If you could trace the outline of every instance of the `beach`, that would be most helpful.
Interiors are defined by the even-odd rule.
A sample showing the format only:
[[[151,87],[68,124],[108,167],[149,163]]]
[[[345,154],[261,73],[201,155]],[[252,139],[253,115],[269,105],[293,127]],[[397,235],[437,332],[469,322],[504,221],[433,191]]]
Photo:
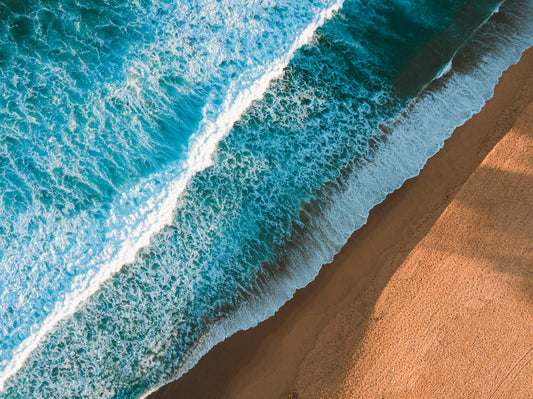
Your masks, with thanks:
[[[528,288],[529,221],[528,162],[529,143],[524,138],[532,92],[533,49],[498,82],[503,73],[533,46],[533,0],[369,0],[183,1],[91,2],[4,1],[0,9],[0,201],[0,399],[113,398],[301,398],[507,395],[529,364],[530,303],[524,301]]]
[[[494,96],[480,112],[455,131],[442,150],[429,160],[419,176],[409,180],[372,210],[366,225],[355,232],[331,264],[324,265],[318,277],[301,290],[272,317],[249,330],[239,332],[216,346],[191,370],[179,380],[160,389],[150,398],[371,398],[458,397],[523,398],[533,396],[533,384],[530,377],[533,372],[533,222],[531,213],[533,190],[533,48],[524,53],[520,62],[506,70],[496,87]]]

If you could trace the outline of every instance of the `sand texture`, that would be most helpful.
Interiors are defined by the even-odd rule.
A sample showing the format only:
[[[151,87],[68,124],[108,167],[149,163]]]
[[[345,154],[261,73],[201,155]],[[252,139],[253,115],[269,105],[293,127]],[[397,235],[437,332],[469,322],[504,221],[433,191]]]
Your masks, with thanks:
[[[324,266],[316,280],[300,291],[272,317],[251,330],[240,332],[215,347],[184,377],[153,394],[152,398],[275,398],[533,398],[533,50],[528,50],[519,63],[504,73],[492,98],[481,112],[455,131],[442,150],[429,161],[418,177],[410,180],[372,211],[367,224],[356,232],[331,264]]]
[[[350,369],[334,397],[350,397],[410,398],[414,397],[483,398],[533,398],[533,102],[515,125],[490,153],[468,180],[429,232],[395,273],[381,294],[375,306],[363,339],[352,357]],[[304,379],[298,382],[303,397],[318,397],[322,388]],[[312,354],[318,362],[323,348],[327,354],[334,341],[325,337]],[[309,357],[303,365],[313,363]],[[338,331],[344,332],[344,326],[339,326]]]

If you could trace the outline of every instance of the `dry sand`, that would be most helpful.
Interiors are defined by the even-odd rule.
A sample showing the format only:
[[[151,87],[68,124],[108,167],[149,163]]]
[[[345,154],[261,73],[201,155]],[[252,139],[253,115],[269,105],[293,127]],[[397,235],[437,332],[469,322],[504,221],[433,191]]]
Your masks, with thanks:
[[[331,264],[324,266],[316,280],[300,291],[272,317],[251,330],[240,332],[215,347],[186,376],[154,393],[153,398],[270,398],[533,398],[533,48],[500,79],[494,96],[481,112],[457,130],[437,155],[430,159],[419,176],[410,180],[372,211],[367,225],[356,232]]]

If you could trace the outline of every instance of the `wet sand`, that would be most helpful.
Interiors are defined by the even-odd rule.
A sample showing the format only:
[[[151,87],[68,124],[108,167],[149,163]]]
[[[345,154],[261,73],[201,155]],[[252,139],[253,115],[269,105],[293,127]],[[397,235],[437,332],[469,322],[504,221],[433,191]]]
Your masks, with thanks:
[[[368,223],[354,234],[332,263],[324,266],[316,280],[300,291],[271,318],[252,329],[238,333],[213,348],[189,373],[150,396],[154,398],[357,398],[476,398],[533,398],[533,217],[533,48],[523,54],[520,62],[504,73],[492,98],[481,112],[455,131],[442,150],[429,160],[419,176],[408,181],[371,212]]]

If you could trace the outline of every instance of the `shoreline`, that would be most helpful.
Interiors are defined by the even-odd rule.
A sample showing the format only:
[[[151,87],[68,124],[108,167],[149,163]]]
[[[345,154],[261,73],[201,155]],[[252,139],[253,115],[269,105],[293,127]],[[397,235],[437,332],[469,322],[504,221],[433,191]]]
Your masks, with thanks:
[[[338,371],[348,372],[353,354],[363,337],[368,326],[373,323],[373,312],[376,302],[396,271],[415,247],[427,234],[463,185],[497,143],[506,135],[533,97],[533,82],[529,75],[533,68],[533,48],[523,53],[519,63],[509,68],[500,79],[492,99],[488,101],[482,111],[456,130],[442,150],[429,160],[419,176],[412,178],[373,209],[366,225],[354,233],[332,263],[323,266],[318,277],[305,288],[301,290],[273,316],[252,329],[239,332],[217,345],[192,369],[180,379],[151,394],[149,398],[236,398],[245,397],[286,398],[300,386],[303,378],[313,372],[303,370],[302,366],[317,344],[320,337],[328,334],[326,327],[333,322],[349,321],[352,332],[349,343],[339,339],[336,356],[321,360],[321,374],[330,376],[331,385],[342,383]],[[345,309],[355,301],[359,304],[347,318]]]

